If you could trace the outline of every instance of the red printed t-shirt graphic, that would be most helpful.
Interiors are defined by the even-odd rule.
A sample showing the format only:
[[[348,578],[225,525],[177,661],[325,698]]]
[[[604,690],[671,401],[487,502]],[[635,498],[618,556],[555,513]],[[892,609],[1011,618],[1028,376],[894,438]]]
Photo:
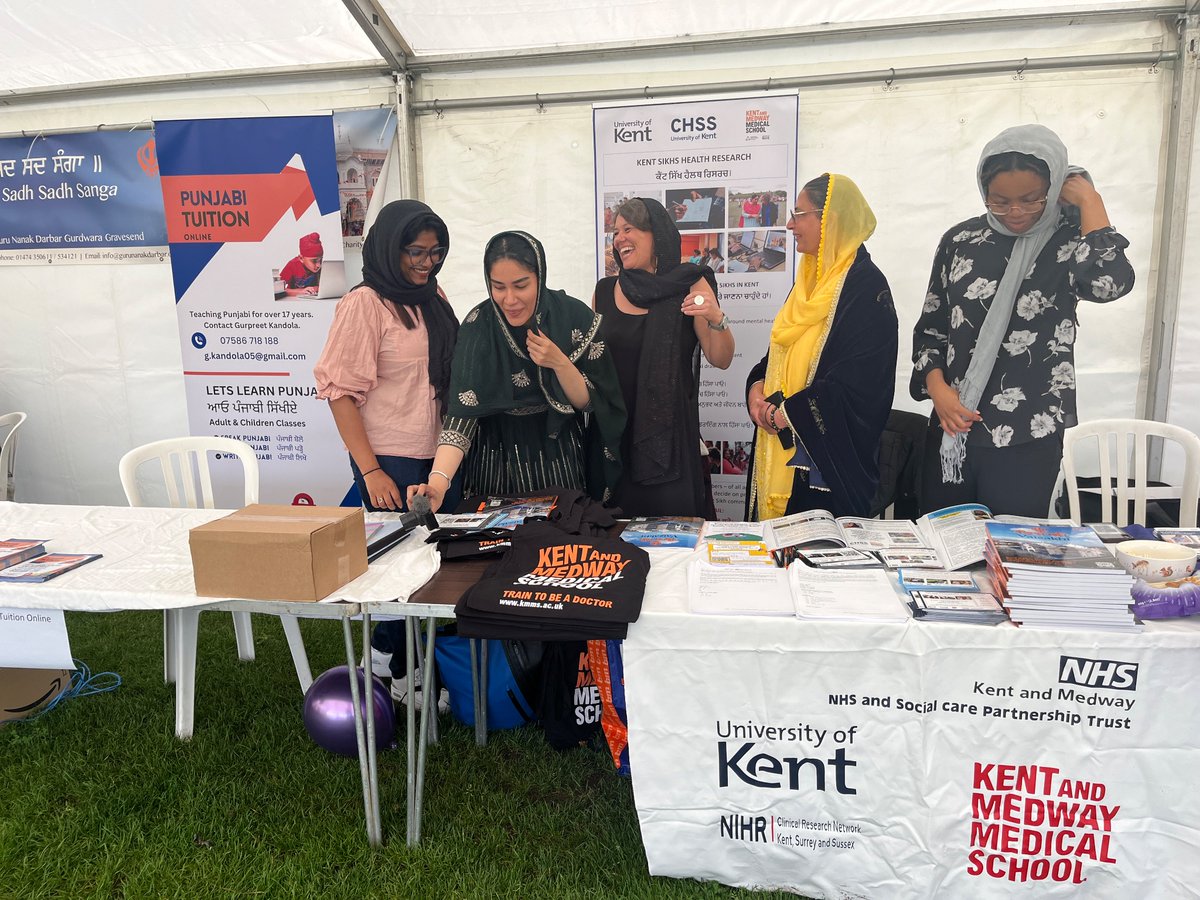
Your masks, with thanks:
[[[259,242],[272,230],[289,208],[297,219],[316,201],[307,172],[289,165],[276,174],[209,175],[163,176],[161,180],[169,243],[198,243]]]

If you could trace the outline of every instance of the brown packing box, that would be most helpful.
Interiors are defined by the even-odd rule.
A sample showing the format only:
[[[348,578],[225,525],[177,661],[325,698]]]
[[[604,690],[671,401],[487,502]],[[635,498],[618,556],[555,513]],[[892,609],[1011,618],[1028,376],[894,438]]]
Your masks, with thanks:
[[[362,508],[252,504],[227,516],[192,529],[189,537],[196,593],[208,597],[318,602],[367,570],[365,527]]]
[[[71,671],[56,669],[34,669],[0,668],[0,723],[26,718],[41,709],[70,686]]]

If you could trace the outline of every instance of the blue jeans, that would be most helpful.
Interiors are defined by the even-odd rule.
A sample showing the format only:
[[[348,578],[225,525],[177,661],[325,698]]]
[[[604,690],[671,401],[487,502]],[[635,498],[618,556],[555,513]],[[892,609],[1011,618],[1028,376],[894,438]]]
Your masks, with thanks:
[[[377,455],[376,459],[383,470],[397,484],[404,510],[407,510],[407,489],[410,485],[427,484],[434,460],[393,456]],[[406,671],[406,650],[403,627],[403,621],[387,621],[376,624],[372,638],[372,645],[382,652],[392,652],[391,667],[393,678],[403,677]],[[456,474],[447,491],[440,509],[445,512],[453,512],[461,500],[461,471]],[[360,471],[352,457],[350,461],[354,480],[366,509],[370,511],[377,511],[377,507],[373,506]]]
[[[407,510],[407,489],[410,485],[427,484],[434,460],[405,457],[376,455],[378,463],[382,470],[397,484],[404,510]],[[450,513],[454,511],[461,499],[461,471],[456,475],[447,490],[441,508],[442,512]],[[351,457],[350,461],[354,481],[357,486],[365,508],[369,511],[378,511],[368,494],[361,472]]]

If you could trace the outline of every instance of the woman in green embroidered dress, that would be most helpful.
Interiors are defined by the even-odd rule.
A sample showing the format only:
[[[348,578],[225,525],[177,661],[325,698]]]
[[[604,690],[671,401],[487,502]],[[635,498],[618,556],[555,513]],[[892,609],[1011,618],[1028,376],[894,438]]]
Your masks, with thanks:
[[[485,248],[484,265],[489,298],[470,311],[462,322],[453,362],[448,407],[428,483],[410,487],[409,495],[426,494],[435,512],[440,506],[448,484],[462,468],[464,497],[477,494],[526,494],[552,487],[584,489],[596,499],[607,501],[620,475],[620,445],[626,414],[613,363],[603,343],[595,338],[602,318],[577,299],[545,287],[545,256],[541,243],[524,232],[509,231],[494,236]]]

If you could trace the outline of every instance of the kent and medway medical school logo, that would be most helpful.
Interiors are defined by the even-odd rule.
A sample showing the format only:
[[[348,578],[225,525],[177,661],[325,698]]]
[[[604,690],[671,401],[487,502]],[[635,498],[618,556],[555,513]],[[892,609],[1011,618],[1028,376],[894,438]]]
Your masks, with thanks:
[[[745,114],[745,132],[747,136],[760,136],[765,140],[770,128],[770,115],[768,111],[757,109],[748,109]]]

